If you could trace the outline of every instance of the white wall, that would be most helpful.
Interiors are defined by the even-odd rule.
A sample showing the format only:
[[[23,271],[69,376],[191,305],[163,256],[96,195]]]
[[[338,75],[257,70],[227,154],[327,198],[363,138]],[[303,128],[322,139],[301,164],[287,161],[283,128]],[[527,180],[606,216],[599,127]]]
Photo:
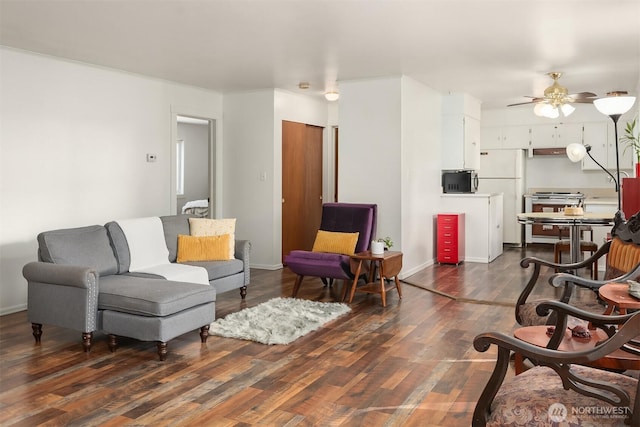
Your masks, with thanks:
[[[403,258],[403,277],[413,274],[433,263],[434,253],[435,230],[431,218],[440,211],[439,206],[441,202],[441,178],[440,174],[441,156],[441,117],[442,95],[408,77],[402,77],[402,107],[401,194],[402,214],[401,218]]]
[[[224,132],[225,148],[223,156],[225,165],[224,183],[230,190],[225,193],[225,216],[233,216],[237,218],[237,224],[244,224],[246,233],[237,233],[238,238],[250,239],[252,243],[252,267],[270,269],[281,268],[282,236],[281,211],[282,189],[282,121],[285,120],[325,127],[324,140],[325,153],[324,164],[327,165],[327,134],[328,111],[326,102],[315,98],[279,90],[270,89],[262,91],[228,94],[224,98]]]
[[[339,202],[374,203],[378,204],[377,221],[377,236],[391,236],[399,250],[402,246],[400,217],[401,209],[401,140],[402,136],[401,105],[401,77],[391,77],[378,79],[344,82],[340,82],[340,107],[339,112],[340,134],[338,164]]]
[[[0,99],[0,308],[0,315],[26,308],[26,282],[20,273],[24,264],[36,259],[36,237],[39,232],[52,229],[97,224],[120,218],[170,214],[172,185],[170,159],[173,146],[171,131],[172,110],[176,109],[205,117],[222,116],[222,97],[219,93],[111,70],[5,48],[1,48]],[[154,163],[146,163],[146,153],[156,153],[158,161]]]
[[[224,136],[225,146],[222,154],[224,167],[223,180],[228,188],[234,188],[224,194],[224,208],[223,217],[236,217],[236,239],[250,239],[252,244],[251,257],[251,265],[269,269],[274,263],[272,254],[275,249],[276,232],[275,227],[276,220],[274,203],[275,195],[274,185],[275,165],[274,140],[274,90],[264,90],[263,91],[229,94],[224,95]]]
[[[340,84],[340,104],[339,113],[340,131],[339,176],[339,197],[342,202],[376,203],[378,207],[377,236],[390,236],[394,242],[393,250],[402,250],[404,254],[402,277],[406,276],[433,262],[433,216],[438,210],[440,187],[440,154],[441,96],[427,87],[407,77],[392,77],[378,79],[344,82]]]

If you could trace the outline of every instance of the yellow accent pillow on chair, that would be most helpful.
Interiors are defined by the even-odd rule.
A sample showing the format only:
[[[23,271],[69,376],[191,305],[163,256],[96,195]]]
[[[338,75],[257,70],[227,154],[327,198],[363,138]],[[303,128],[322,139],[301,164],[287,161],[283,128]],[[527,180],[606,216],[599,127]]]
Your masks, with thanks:
[[[177,263],[185,262],[206,261],[227,260],[231,259],[229,256],[229,244],[230,234],[226,234],[215,236],[200,236],[178,235]]]
[[[325,231],[323,230],[318,230],[312,251],[317,252],[337,253],[347,255],[353,255],[355,250],[359,235],[359,232],[350,233]]]

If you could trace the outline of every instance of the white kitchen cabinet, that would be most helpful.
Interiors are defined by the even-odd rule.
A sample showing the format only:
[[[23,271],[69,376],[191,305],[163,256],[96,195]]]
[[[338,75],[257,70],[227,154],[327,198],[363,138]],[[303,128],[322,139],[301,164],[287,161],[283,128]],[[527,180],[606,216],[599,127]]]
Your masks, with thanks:
[[[453,114],[443,116],[442,141],[442,169],[468,169],[475,170],[479,169],[480,163],[480,120],[474,118],[463,114]]]
[[[600,163],[606,168],[608,165],[608,137],[607,122],[592,122],[590,123],[585,123],[583,133],[583,144],[591,146],[590,154]],[[600,170],[600,167],[587,155],[582,161],[582,170]]]
[[[547,148],[566,147],[568,144],[577,142],[578,143],[582,143],[582,123],[558,123],[556,124],[537,124],[531,126],[531,148]]]
[[[592,122],[584,124],[583,137],[583,143],[592,147],[590,154],[601,164],[613,174],[615,175],[616,163],[616,156],[615,135],[613,123],[605,122]],[[631,150],[624,151],[624,145],[619,145],[620,169],[633,169],[633,159]],[[582,170],[601,170],[599,166],[587,155],[582,162]],[[620,126],[619,128],[619,138],[620,136]]]
[[[616,168],[616,153],[615,130],[613,122],[610,119],[607,123],[608,134],[607,155],[607,163],[609,168]],[[621,144],[618,142],[620,169],[634,169],[633,158],[633,151],[629,149],[625,151],[626,144]],[[621,120],[618,124],[618,138],[620,139],[624,133],[625,120]]]
[[[441,212],[457,212],[465,214],[465,262],[489,263],[503,253],[503,193],[495,194],[456,194],[451,193],[441,195]]]
[[[480,140],[482,149],[526,149],[530,147],[530,138],[531,130],[530,126],[523,125],[519,126],[489,127],[482,127]]]

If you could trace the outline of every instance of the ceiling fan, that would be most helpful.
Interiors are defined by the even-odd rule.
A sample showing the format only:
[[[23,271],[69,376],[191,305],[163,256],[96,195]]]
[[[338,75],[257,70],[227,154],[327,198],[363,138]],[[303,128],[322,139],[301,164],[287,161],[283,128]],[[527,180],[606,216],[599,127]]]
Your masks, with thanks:
[[[590,92],[582,92],[573,94],[569,94],[567,89],[559,84],[558,80],[563,74],[559,72],[550,72],[546,74],[554,80],[553,84],[544,90],[544,97],[538,97],[528,96],[531,100],[526,102],[511,104],[507,107],[528,104],[535,104],[534,113],[539,116],[550,118],[558,118],[561,111],[565,117],[570,115],[576,109],[570,104],[575,103],[592,103],[597,95]]]

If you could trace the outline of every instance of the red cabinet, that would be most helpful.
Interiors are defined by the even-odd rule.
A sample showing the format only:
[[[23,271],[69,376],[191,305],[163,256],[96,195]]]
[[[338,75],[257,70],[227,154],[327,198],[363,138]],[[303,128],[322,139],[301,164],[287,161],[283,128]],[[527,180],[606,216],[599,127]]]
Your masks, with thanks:
[[[640,177],[634,178],[622,178],[622,191],[621,195],[622,199],[622,209],[627,219],[628,219],[634,214],[640,211]]]
[[[437,261],[440,263],[458,264],[464,260],[465,250],[465,213],[442,213],[437,215]]]

